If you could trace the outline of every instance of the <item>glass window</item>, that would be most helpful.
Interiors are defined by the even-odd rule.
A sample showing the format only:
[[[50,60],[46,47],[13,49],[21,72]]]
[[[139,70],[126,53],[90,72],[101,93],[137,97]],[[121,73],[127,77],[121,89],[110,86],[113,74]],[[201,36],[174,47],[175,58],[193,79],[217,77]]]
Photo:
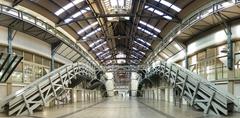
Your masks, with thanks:
[[[23,69],[24,81],[25,83],[29,83],[34,80],[33,69],[33,65],[32,64],[24,63],[23,65]]]
[[[23,51],[17,49],[13,49],[13,53],[14,53],[19,56],[23,56]]]
[[[50,72],[50,68],[43,67],[43,76]]]
[[[51,60],[46,58],[43,58],[43,65],[46,66],[50,67],[51,64]]]
[[[210,58],[215,56],[216,54],[216,48],[210,48],[212,49],[207,49],[207,58]]]
[[[40,64],[42,64],[42,57],[38,55],[35,55],[35,63]]]
[[[205,55],[206,57],[205,52],[201,52],[200,54],[199,52],[197,56],[198,60],[199,61],[204,60],[206,58]]]
[[[0,52],[2,52],[6,53],[7,51],[7,47],[5,46],[1,46],[0,44]]]
[[[23,65],[24,64],[20,63],[19,64],[16,68],[14,72],[12,73],[11,78],[13,83],[22,83],[23,81],[23,72],[22,74],[23,70]]]
[[[24,60],[31,62],[33,62],[33,54],[26,52],[24,52]]]
[[[43,75],[43,68],[40,66],[35,66],[34,72],[35,76],[35,79],[38,79],[42,77]]]

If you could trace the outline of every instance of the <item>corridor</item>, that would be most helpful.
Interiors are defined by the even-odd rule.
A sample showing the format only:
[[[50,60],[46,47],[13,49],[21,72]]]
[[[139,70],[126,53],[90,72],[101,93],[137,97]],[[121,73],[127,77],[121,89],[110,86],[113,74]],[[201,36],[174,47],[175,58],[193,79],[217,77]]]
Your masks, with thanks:
[[[210,117],[212,118],[217,116],[207,115],[205,115],[201,112],[193,110],[191,107],[187,107],[186,105],[183,105],[182,108],[176,107],[171,103],[160,101],[147,100],[145,99],[116,97],[110,97],[105,100],[101,101],[97,101],[89,103],[85,103],[81,102],[76,104],[72,104],[66,105],[63,107],[59,106],[59,107],[48,108],[41,112],[37,112],[30,116],[29,117],[41,118],[44,117],[68,118],[186,118],[187,115],[188,117],[189,118],[199,118]],[[229,116],[227,117],[233,118],[237,118],[237,114],[233,114],[233,116]]]

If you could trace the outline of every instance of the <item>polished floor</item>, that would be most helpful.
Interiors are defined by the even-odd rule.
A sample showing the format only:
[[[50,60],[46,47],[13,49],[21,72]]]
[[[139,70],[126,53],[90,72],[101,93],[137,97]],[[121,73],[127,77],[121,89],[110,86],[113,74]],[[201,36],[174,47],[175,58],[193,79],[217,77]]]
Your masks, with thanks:
[[[162,101],[158,101],[139,99],[134,98],[112,97],[102,101],[100,101],[84,102],[62,106],[60,106],[52,108],[47,108],[43,111],[34,113],[33,115],[27,117],[40,118],[44,117],[47,118],[212,118],[217,116],[205,115],[201,112],[193,110],[192,108],[185,105],[184,105],[180,108],[175,106],[171,103],[166,102]],[[240,114],[236,113],[227,117],[236,118],[240,118]]]

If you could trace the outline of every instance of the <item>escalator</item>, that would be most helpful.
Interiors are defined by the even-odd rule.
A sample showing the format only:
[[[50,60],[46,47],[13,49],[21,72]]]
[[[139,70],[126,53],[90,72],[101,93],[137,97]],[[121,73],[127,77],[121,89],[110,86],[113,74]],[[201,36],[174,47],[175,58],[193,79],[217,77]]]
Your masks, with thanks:
[[[5,83],[16,68],[23,58],[23,57],[17,55],[2,53],[0,53],[0,83]]]
[[[145,76],[139,84],[138,93],[142,93],[140,92],[143,91],[143,84],[148,82],[149,83],[151,79],[163,79],[167,81],[172,86],[174,91],[175,90],[180,91],[180,100],[181,102],[183,98],[193,107],[204,112],[206,114],[224,115],[228,115],[233,112],[235,111],[239,111],[239,105],[238,101],[234,96],[229,94],[222,91],[212,83],[211,83],[202,77],[178,65],[173,63],[160,62],[157,64],[154,65],[156,66],[151,66],[147,71]],[[172,92],[175,93],[177,92]]]

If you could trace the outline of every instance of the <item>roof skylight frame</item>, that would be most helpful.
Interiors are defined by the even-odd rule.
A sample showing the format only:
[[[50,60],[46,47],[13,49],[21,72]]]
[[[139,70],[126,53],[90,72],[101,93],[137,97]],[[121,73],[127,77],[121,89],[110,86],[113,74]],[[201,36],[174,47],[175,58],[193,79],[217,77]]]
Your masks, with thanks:
[[[106,65],[110,64],[111,62],[112,64],[112,60],[110,60],[106,62]]]
[[[107,41],[105,41],[95,47],[92,48],[92,50],[95,50],[101,47],[106,44],[107,44]]]
[[[112,55],[109,55],[103,58],[104,60],[108,59],[112,57]]]
[[[104,53],[101,51],[99,52],[98,53],[97,51],[96,56],[98,56],[102,54]]]
[[[141,20],[140,19],[139,23],[153,30],[158,33],[159,33],[161,32],[162,31],[157,28]]]
[[[132,54],[131,53],[131,57],[136,58],[134,59],[138,59],[138,57]]]
[[[140,46],[146,49],[148,49],[150,48],[136,41],[133,42]]]
[[[89,7],[85,7],[87,8],[82,9],[79,11],[75,13],[68,18],[64,20],[65,23],[69,23],[70,22],[76,18],[90,11],[91,9]]]
[[[180,12],[182,9],[175,5],[165,0],[154,0],[157,2],[161,3],[161,4],[166,6],[177,12]]]
[[[145,56],[140,53],[137,52],[139,51],[133,51],[133,55],[139,55],[136,57],[141,57],[139,59],[144,57]]]
[[[156,38],[158,36],[153,33],[147,30],[142,28],[143,27],[138,26],[137,29],[139,29],[139,30],[144,32],[147,33],[147,34],[152,36]]]
[[[97,20],[96,22],[92,23],[84,28],[78,31],[78,33],[79,35],[88,30],[97,25],[98,25],[98,24]]]
[[[84,40],[93,35],[101,30],[101,28],[97,28],[97,29],[91,32],[82,38]]]
[[[101,0],[101,3],[104,9],[106,15],[107,14],[127,14],[131,12],[132,6],[132,0]],[[111,22],[115,21],[124,20],[129,20],[130,18],[131,17],[117,16],[115,17],[108,17],[107,20],[109,21],[113,21]]]
[[[103,53],[98,56],[101,57],[101,58],[107,54],[111,53],[109,52],[111,51],[107,51]]]
[[[71,2],[70,2],[66,5],[62,7],[54,13],[55,15],[59,16],[60,15],[69,9],[78,4],[86,0],[75,0]]]
[[[126,58],[127,56],[125,53],[121,52],[119,52],[116,56],[116,58]]]
[[[92,42],[94,43],[89,44],[89,47],[93,48],[93,46],[98,44],[99,42],[103,41],[103,39],[99,39],[99,40]]]
[[[173,18],[170,16],[161,11],[151,7],[147,5],[146,4],[144,8],[151,12],[152,12],[158,15],[163,17],[164,18],[168,20],[172,20]]]
[[[136,64],[140,63],[132,60],[131,60],[129,61],[135,64]]]
[[[152,45],[148,42],[140,38],[136,38],[137,40],[149,46],[150,46]]]
[[[139,55],[144,56],[146,54],[135,47],[133,47],[131,48],[136,51],[133,52],[140,52],[135,54],[141,54]]]

